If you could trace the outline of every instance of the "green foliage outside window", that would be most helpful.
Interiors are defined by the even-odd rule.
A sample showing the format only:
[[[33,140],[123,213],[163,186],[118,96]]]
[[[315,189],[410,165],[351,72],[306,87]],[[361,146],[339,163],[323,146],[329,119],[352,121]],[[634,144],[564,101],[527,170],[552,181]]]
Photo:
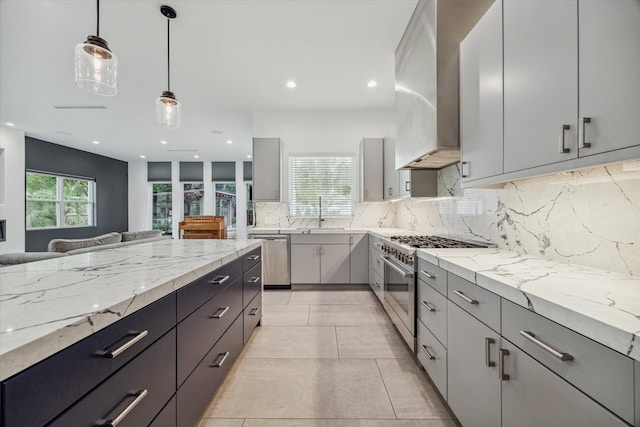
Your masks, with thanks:
[[[94,203],[93,196],[95,183],[89,180],[26,172],[26,229],[93,226],[94,222]]]

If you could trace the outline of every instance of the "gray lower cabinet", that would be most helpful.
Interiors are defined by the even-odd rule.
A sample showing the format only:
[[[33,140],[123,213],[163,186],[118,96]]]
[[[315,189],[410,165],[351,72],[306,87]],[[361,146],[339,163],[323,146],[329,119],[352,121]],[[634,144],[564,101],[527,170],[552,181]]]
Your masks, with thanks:
[[[346,234],[293,234],[291,238],[291,284],[350,284],[350,236]]]
[[[253,138],[253,156],[252,169],[253,187],[252,200],[256,201],[281,202],[280,184],[281,166],[281,142],[279,138]]]
[[[364,284],[368,283],[369,273],[368,268],[369,246],[369,239],[368,234],[352,234],[350,237],[350,253],[349,258],[350,272],[350,284]]]
[[[500,335],[452,302],[448,302],[447,311],[448,333],[448,341],[447,354],[448,359],[447,392],[447,402],[463,426],[470,427],[495,427],[501,425],[501,386],[498,377],[498,347],[500,343]]]
[[[625,426],[626,424],[574,387],[552,372],[504,338],[499,346],[504,354],[502,389],[502,427],[529,427],[552,426],[574,427],[595,426],[601,427],[612,426]]]
[[[383,253],[381,249],[381,239],[372,235],[369,240],[370,241],[369,250],[369,259],[368,263],[369,271],[369,286],[380,302],[384,302],[384,283],[383,281],[384,269],[381,257]]]

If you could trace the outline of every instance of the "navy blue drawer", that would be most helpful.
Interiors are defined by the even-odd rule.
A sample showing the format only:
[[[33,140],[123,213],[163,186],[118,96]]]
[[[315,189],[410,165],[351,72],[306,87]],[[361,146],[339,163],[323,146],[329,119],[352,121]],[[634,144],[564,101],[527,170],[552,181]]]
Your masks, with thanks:
[[[246,344],[253,331],[260,322],[262,317],[262,294],[257,294],[251,302],[247,306],[244,310],[243,314],[244,320],[244,327],[243,344]]]
[[[205,357],[177,392],[177,426],[195,426],[199,418],[232,366],[242,349],[243,343],[243,317],[238,317],[232,325],[218,342]]]
[[[207,353],[220,338],[242,311],[242,285],[240,281],[236,281],[224,290],[178,324],[177,331],[178,364],[177,371],[178,385],[182,384],[188,376]]]
[[[2,383],[2,425],[15,427],[44,425],[67,408],[94,387],[115,372],[168,331],[176,325],[176,297],[173,293],[128,316],[7,380]],[[137,337],[143,337],[114,358],[106,357],[105,350],[114,351]],[[146,336],[142,336],[146,330]]]
[[[165,406],[152,422],[149,427],[177,427],[177,414],[176,395],[174,394],[172,398]]]
[[[122,427],[136,427],[149,425],[175,393],[175,338],[175,329],[172,330],[116,373],[57,418],[50,425],[54,427],[58,426],[65,427],[92,427],[101,422],[114,419],[137,401],[138,402],[117,426]],[[64,383],[58,385],[60,389],[64,389]]]
[[[210,299],[219,293],[236,280],[241,278],[242,274],[242,259],[237,259],[225,265],[181,288],[177,292],[177,318],[178,322],[182,320]]]
[[[263,264],[259,263],[243,274],[243,307],[246,307],[249,303],[262,289],[262,265]]]
[[[243,273],[255,266],[259,262],[261,262],[261,247],[255,249],[244,255],[243,255],[242,259],[243,269]]]

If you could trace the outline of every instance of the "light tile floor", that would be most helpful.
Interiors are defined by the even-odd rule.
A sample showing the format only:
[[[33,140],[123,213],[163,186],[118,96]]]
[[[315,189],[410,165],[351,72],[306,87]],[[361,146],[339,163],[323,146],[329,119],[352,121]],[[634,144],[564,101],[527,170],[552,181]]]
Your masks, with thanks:
[[[420,370],[381,306],[369,290],[353,291],[270,290],[263,293],[263,325],[257,328],[202,418],[198,427],[451,427],[456,425],[424,373]]]

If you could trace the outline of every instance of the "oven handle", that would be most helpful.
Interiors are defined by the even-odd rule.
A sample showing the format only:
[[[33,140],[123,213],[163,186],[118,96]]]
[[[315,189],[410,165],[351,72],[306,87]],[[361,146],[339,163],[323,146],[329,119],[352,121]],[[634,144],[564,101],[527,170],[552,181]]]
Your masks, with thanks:
[[[404,279],[413,279],[414,277],[414,273],[412,272],[407,272],[394,264],[390,261],[388,256],[380,256],[384,263],[391,267],[397,271],[401,274],[402,274]]]

